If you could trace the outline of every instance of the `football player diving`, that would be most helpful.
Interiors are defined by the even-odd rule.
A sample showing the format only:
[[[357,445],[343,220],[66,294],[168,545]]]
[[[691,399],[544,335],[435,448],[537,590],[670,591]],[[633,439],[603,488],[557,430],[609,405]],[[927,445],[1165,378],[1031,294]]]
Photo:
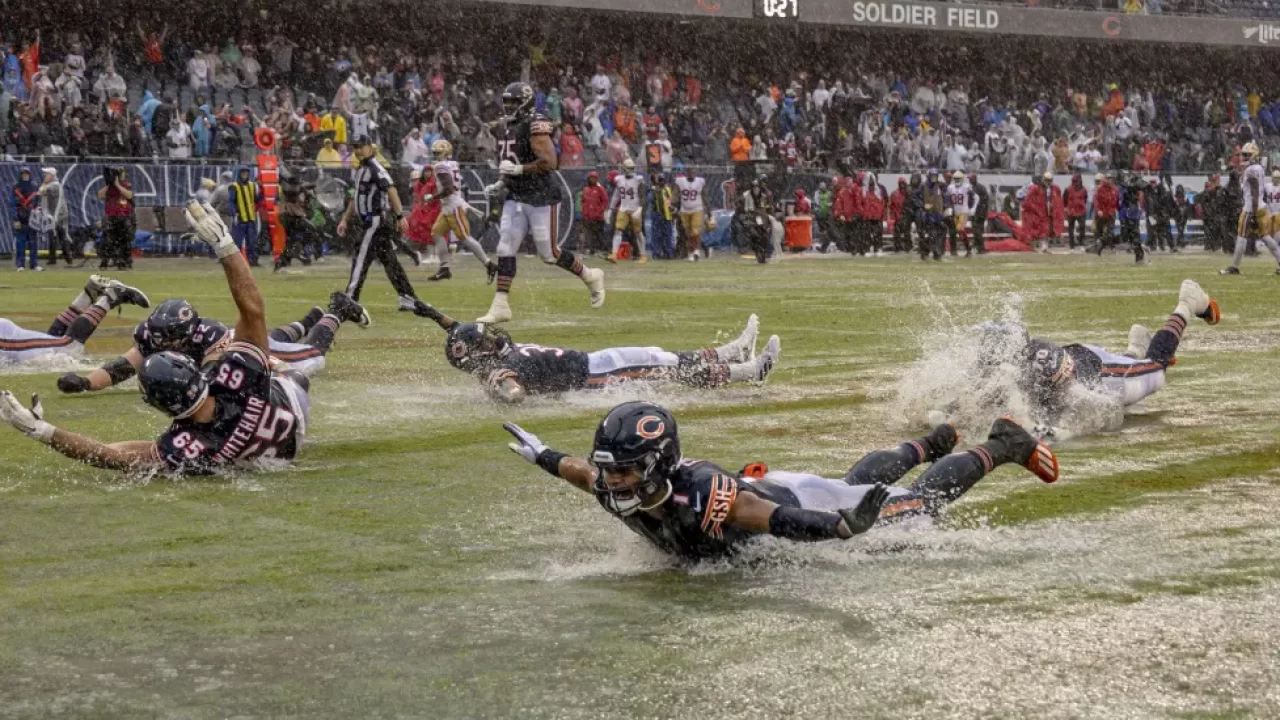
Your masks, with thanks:
[[[531,233],[539,256],[545,264],[553,264],[578,276],[589,290],[591,307],[599,308],[605,303],[604,271],[597,268],[587,268],[573,253],[557,249],[559,206],[563,199],[555,173],[560,162],[552,138],[554,125],[548,118],[535,112],[535,94],[528,84],[517,82],[507,86],[502,93],[503,119],[499,148],[501,184],[508,190],[500,218],[496,292],[489,311],[477,321],[484,323],[500,323],[513,319],[508,297],[517,269],[516,254],[526,234]],[[496,189],[492,186],[488,190],[492,196]]]
[[[437,323],[446,332],[445,351],[448,362],[456,368],[470,373],[482,382],[491,398],[506,403],[519,403],[532,394],[549,394],[586,389],[597,389],[628,381],[675,382],[697,387],[715,387],[734,382],[764,382],[780,356],[780,338],[772,335],[761,355],[754,355],[759,322],[755,315],[750,316],[745,330],[737,339],[723,346],[687,352],[670,352],[657,347],[620,347],[591,352],[513,342],[506,332],[484,323],[467,323],[455,321],[424,301],[417,300],[414,313]]]
[[[56,355],[77,356],[81,354],[87,341],[110,310],[126,304],[147,308],[150,304],[146,295],[136,288],[127,286],[116,280],[99,275],[91,275],[82,290],[68,307],[55,318],[46,333],[28,330],[7,319],[0,318],[0,366],[11,365]]]
[[[839,480],[802,473],[771,471],[757,464],[747,466],[742,473],[731,473],[710,462],[683,458],[675,418],[664,408],[645,402],[628,402],[613,408],[597,427],[590,459],[572,457],[547,447],[536,436],[509,422],[503,427],[517,439],[508,447],[519,456],[595,497],[602,507],[661,550],[688,560],[712,559],[732,555],[749,539],[766,534],[797,541],[847,539],[883,524],[915,516],[935,516],[999,465],[1015,463],[1026,467],[1049,484],[1058,479],[1058,461],[1050,449],[1008,418],[995,422],[985,443],[962,453],[951,454],[958,438],[952,425],[941,425],[922,438],[864,456]],[[915,466],[927,462],[933,464],[908,487],[889,487]]]
[[[1221,320],[1221,308],[1194,280],[1182,281],[1176,306],[1162,328],[1153,335],[1144,325],[1131,326],[1128,346],[1124,354],[1117,354],[1096,346],[1077,343],[1060,346],[1048,340],[1028,337],[1023,326],[985,323],[977,328],[982,335],[982,364],[992,369],[1003,360],[998,354],[1009,347],[1007,333],[1019,334],[1020,358],[1022,371],[1020,384],[1031,403],[1037,434],[1045,438],[1057,434],[1056,426],[1072,411],[1072,389],[1077,386],[1101,393],[1124,407],[1138,403],[1164,386],[1166,369],[1171,365],[1190,318],[1199,317],[1212,326]]]
[[[150,316],[136,327],[133,335],[134,345],[123,355],[84,376],[69,372],[58,379],[58,388],[66,394],[102,390],[125,381],[134,375],[148,357],[160,352],[171,351],[187,356],[199,367],[216,362],[227,345],[235,339],[233,330],[215,320],[201,317],[188,300],[170,299],[160,304]],[[331,295],[328,313],[316,306],[300,320],[272,330],[267,339],[272,369],[284,369],[281,363],[309,378],[324,370],[326,354],[335,340],[338,327],[344,322],[353,322],[362,327],[368,327],[369,317],[363,307],[340,290]]]
[[[165,350],[145,358],[138,375],[144,401],[173,418],[172,425],[156,441],[127,441],[108,444],[56,427],[45,420],[39,398],[34,396],[31,408],[26,407],[8,391],[0,391],[0,418],[20,431],[68,457],[96,467],[126,471],[167,470],[175,474],[209,474],[219,468],[242,464],[262,457],[293,458],[303,440],[309,409],[309,379],[291,370],[273,374],[269,365],[265,304],[247,261],[239,252],[225,224],[209,203],[188,203],[186,219],[198,238],[212,247],[223,268],[239,315],[233,340],[225,345],[218,360],[202,370],[190,356]]]

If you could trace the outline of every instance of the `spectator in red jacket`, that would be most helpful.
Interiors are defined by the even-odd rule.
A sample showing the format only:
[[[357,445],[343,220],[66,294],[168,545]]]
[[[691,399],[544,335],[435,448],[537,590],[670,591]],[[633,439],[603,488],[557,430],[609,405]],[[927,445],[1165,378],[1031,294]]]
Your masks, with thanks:
[[[584,149],[581,139],[577,136],[572,124],[564,123],[562,127],[562,134],[560,140],[560,146],[559,167],[564,168],[581,168],[583,164]]]
[[[855,220],[859,217],[860,199],[860,188],[854,178],[845,177],[840,180],[840,187],[836,194],[833,210],[837,226],[836,239],[837,245],[840,250],[851,253],[855,251],[856,233],[856,227]]]
[[[610,250],[605,244],[605,215],[610,201],[609,194],[599,182],[599,174],[593,170],[587,177],[587,183],[580,192],[580,205],[583,222],[581,233],[581,251],[592,254],[597,252],[606,253]]]
[[[797,215],[812,215],[812,205],[810,201],[807,197],[802,187],[795,190],[795,196],[792,210],[792,214]]]
[[[1041,252],[1048,252],[1048,240],[1059,236],[1062,229],[1062,193],[1052,182],[1052,174],[1047,172],[1043,176],[1032,183],[1022,204],[1022,218],[1023,240],[1029,244],[1039,243]]]
[[[1084,247],[1085,243],[1085,222],[1088,206],[1088,191],[1083,185],[1081,175],[1077,173],[1072,176],[1072,182],[1064,194],[1065,211],[1069,244],[1069,248]]]
[[[1099,173],[1095,178],[1095,189],[1093,203],[1096,250],[1100,256],[1104,247],[1109,247],[1114,240],[1114,228],[1119,202],[1119,195],[1118,190],[1107,175]]]
[[[897,189],[890,196],[888,202],[888,230],[893,239],[893,253],[910,251],[911,244],[909,234],[910,228],[909,223],[905,225],[900,225],[899,221],[909,194],[907,181],[906,177],[899,177]]]
[[[862,189],[862,202],[860,210],[862,240],[865,250],[876,256],[881,255],[881,246],[883,235],[883,222],[888,201],[885,188],[879,184],[876,176],[870,172],[866,172]]]

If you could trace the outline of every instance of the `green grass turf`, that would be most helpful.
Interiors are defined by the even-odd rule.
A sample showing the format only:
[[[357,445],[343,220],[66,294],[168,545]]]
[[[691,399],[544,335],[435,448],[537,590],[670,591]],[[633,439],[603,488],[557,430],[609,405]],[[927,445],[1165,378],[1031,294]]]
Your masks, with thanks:
[[[0,717],[416,716],[571,716],[708,714],[720,710],[691,684],[631,706],[636,680],[674,669],[710,673],[715,664],[673,628],[687,612],[709,624],[752,618],[769,606],[750,589],[768,581],[750,572],[706,575],[664,568],[557,578],[556,569],[640,550],[594,503],[508,453],[502,420],[516,420],[559,449],[582,454],[607,407],[636,393],[537,400],[509,410],[487,403],[478,384],[443,361],[441,331],[394,309],[394,296],[376,266],[364,294],[375,325],[342,328],[325,373],[314,382],[310,435],[300,459],[287,471],[199,480],[129,479],[78,465],[0,427]],[[908,259],[791,258],[765,268],[737,259],[608,268],[608,306],[593,312],[580,282],[523,258],[513,297],[515,340],[590,350],[626,344],[688,349],[732,338],[752,311],[762,316],[762,336],[781,334],[784,359],[766,387],[706,391],[668,388],[640,394],[676,408],[686,453],[735,468],[756,459],[789,469],[841,474],[862,452],[920,433],[895,407],[892,385],[931,328],[977,322],[994,312],[998,293],[1021,293],[1032,332],[1062,341],[1090,341],[1121,349],[1132,321],[1158,327],[1173,306],[1179,281],[1194,276],[1223,304],[1227,319],[1215,329],[1193,322],[1168,385],[1117,433],[1072,441],[1059,449],[1064,480],[1045,488],[1017,469],[1001,469],[958,505],[948,523],[1021,524],[1123,511],[1232,479],[1266,477],[1280,464],[1274,437],[1278,280],[1261,260],[1247,265],[1243,278],[1217,278],[1222,257],[1193,254],[1134,269],[1122,256],[991,257],[934,265]],[[166,423],[138,399],[135,383],[95,395],[62,396],[51,373],[0,375],[0,386],[22,397],[41,392],[49,421],[109,441],[155,437]],[[206,316],[235,321],[220,269],[210,261],[145,261],[126,278],[159,300],[185,296]],[[74,295],[87,272],[57,270],[0,279],[0,316],[41,331]],[[292,321],[344,283],[343,265],[332,262],[295,275],[258,274],[272,325]],[[491,298],[478,265],[463,256],[455,280],[437,285],[412,272],[421,295],[459,318],[480,316]],[[791,607],[805,621],[780,636],[784,646],[823,641],[811,622],[852,634],[866,632],[867,622],[821,605]],[[127,349],[138,309],[108,316],[87,348],[93,361]],[[1148,582],[1122,588],[1123,603],[1167,591],[1167,584]],[[1207,707],[1202,717],[1236,717],[1229,707]],[[906,706],[925,708],[923,696],[902,698]],[[768,705],[774,714],[805,710]]]

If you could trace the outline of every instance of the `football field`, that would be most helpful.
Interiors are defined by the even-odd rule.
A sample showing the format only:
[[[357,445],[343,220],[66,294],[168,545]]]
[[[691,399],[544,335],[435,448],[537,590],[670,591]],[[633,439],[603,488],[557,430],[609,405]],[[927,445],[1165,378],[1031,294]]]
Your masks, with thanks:
[[[607,305],[592,311],[580,281],[523,257],[512,295],[514,341],[592,350],[629,344],[683,350],[729,341],[756,312],[762,334],[782,337],[782,360],[764,386],[625,388],[496,406],[477,382],[447,364],[438,327],[395,309],[395,296],[376,265],[365,287],[372,327],[342,326],[324,373],[314,380],[307,441],[296,464],[275,471],[196,479],[130,478],[77,465],[6,427],[0,427],[0,718],[89,717],[529,718],[1280,717],[1280,436],[1280,280],[1264,260],[1246,260],[1242,277],[1218,277],[1224,256],[1191,252],[1135,269],[1128,255],[995,256],[926,264],[915,258],[794,257],[766,266],[735,258],[606,267]],[[1162,391],[1131,410],[1121,430],[1072,438],[1057,444],[1063,479],[1047,486],[1019,467],[998,469],[954,506],[940,525],[878,529],[847,542],[800,545],[765,538],[734,563],[681,567],[664,558],[581,493],[508,452],[502,422],[516,421],[562,452],[586,454],[598,419],[615,403],[639,397],[671,407],[679,422],[684,454],[735,470],[750,462],[838,477],[865,452],[922,435],[927,428],[910,396],[921,387],[921,353],[936,357],[959,328],[1018,313],[1036,336],[1123,350],[1131,323],[1161,327],[1185,278],[1196,278],[1224,309],[1221,325],[1192,320]],[[126,350],[142,310],[109,314],[79,360],[0,371],[0,389],[41,396],[49,422],[108,441],[155,438],[167,423],[140,400],[135,381],[101,393],[66,396],[53,386],[60,372],[90,369]],[[222,270],[210,260],[143,260],[124,279],[159,301],[184,296],[206,317],[235,322]],[[41,332],[75,295],[90,270],[15,274],[7,267],[0,281],[0,316]],[[284,276],[258,270],[271,328],[297,319],[345,283],[345,262],[337,259]],[[485,312],[493,290],[472,258],[458,257],[453,281],[426,283],[427,268],[409,270],[420,295],[454,317],[471,319]],[[961,423],[963,448],[980,441],[981,418]]]

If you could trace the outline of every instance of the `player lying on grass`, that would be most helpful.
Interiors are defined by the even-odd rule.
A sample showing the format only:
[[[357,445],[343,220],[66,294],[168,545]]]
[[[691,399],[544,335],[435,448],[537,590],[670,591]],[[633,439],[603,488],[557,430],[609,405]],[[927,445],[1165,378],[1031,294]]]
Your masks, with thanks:
[[[71,304],[54,319],[48,331],[43,333],[22,328],[9,320],[0,318],[0,366],[16,364],[54,355],[81,355],[84,345],[110,310],[126,304],[147,308],[150,302],[145,294],[116,280],[98,275],[91,275],[83,288]]]
[[[614,407],[597,427],[590,459],[572,457],[548,448],[534,435],[511,423],[503,425],[517,440],[508,447],[547,472],[596,497],[601,506],[663,551],[694,561],[731,555],[747,540],[765,534],[798,541],[844,540],[879,525],[915,516],[934,516],[1001,464],[1015,463],[1026,467],[1047,483],[1058,480],[1058,462],[1051,450],[1009,419],[996,420],[985,443],[965,452],[950,454],[958,439],[953,426],[942,424],[922,439],[865,455],[841,480],[808,474],[768,470],[760,466],[748,466],[735,475],[709,462],[683,458],[675,418],[666,410],[650,403],[631,402]],[[927,461],[933,464],[908,487],[888,487],[912,468]]]
[[[181,299],[170,299],[162,303],[134,332],[134,346],[123,355],[84,376],[69,372],[58,379],[58,388],[66,393],[102,390],[124,381],[133,376],[146,358],[159,352],[170,351],[185,355],[201,367],[217,361],[225,348],[234,338],[234,332],[218,321],[201,317],[190,303]],[[370,320],[363,307],[341,291],[331,295],[328,313],[316,306],[301,320],[271,331],[267,342],[273,369],[281,369],[281,363],[311,378],[324,368],[326,354],[334,341],[336,332],[342,322],[347,321],[366,327]]]
[[[1172,364],[1182,336],[1191,317],[1198,317],[1213,325],[1221,321],[1220,307],[1195,281],[1188,279],[1181,284],[1177,304],[1162,328],[1153,335],[1143,325],[1134,325],[1130,330],[1129,345],[1124,354],[1116,354],[1099,347],[1077,343],[1063,346],[1038,338],[1027,338],[1022,351],[1023,373],[1022,385],[1048,433],[1071,408],[1071,389],[1074,384],[1102,392],[1126,407],[1134,404],[1155,393],[1164,385],[1166,369]],[[993,366],[1001,358],[988,356],[985,361]],[[1025,328],[1016,327],[1015,331],[1026,334]],[[1000,341],[990,346],[1001,347]]]
[[[44,420],[37,396],[29,409],[7,391],[0,392],[0,417],[18,430],[71,458],[97,467],[128,471],[166,469],[177,474],[209,474],[214,470],[264,457],[293,458],[304,436],[309,405],[307,378],[291,370],[274,376],[269,368],[268,341],[264,302],[247,262],[238,251],[225,224],[210,205],[193,202],[187,206],[187,220],[198,237],[212,247],[223,268],[239,314],[234,339],[225,345],[218,360],[202,371],[189,356],[166,350],[149,356],[140,367],[139,380],[144,400],[173,418],[172,426],[155,441],[129,441],[107,444],[55,427]]]
[[[413,312],[421,317],[431,319],[446,331],[445,355],[450,364],[477,377],[494,400],[516,404],[531,394],[547,394],[586,389],[596,389],[627,381],[676,382],[697,387],[716,387],[733,382],[764,382],[780,356],[780,339],[775,335],[770,338],[764,351],[758,357],[754,354],[759,320],[752,314],[742,335],[724,346],[687,352],[670,352],[657,347],[620,347],[591,352],[512,342],[510,336],[492,325],[455,321],[419,299]]]

